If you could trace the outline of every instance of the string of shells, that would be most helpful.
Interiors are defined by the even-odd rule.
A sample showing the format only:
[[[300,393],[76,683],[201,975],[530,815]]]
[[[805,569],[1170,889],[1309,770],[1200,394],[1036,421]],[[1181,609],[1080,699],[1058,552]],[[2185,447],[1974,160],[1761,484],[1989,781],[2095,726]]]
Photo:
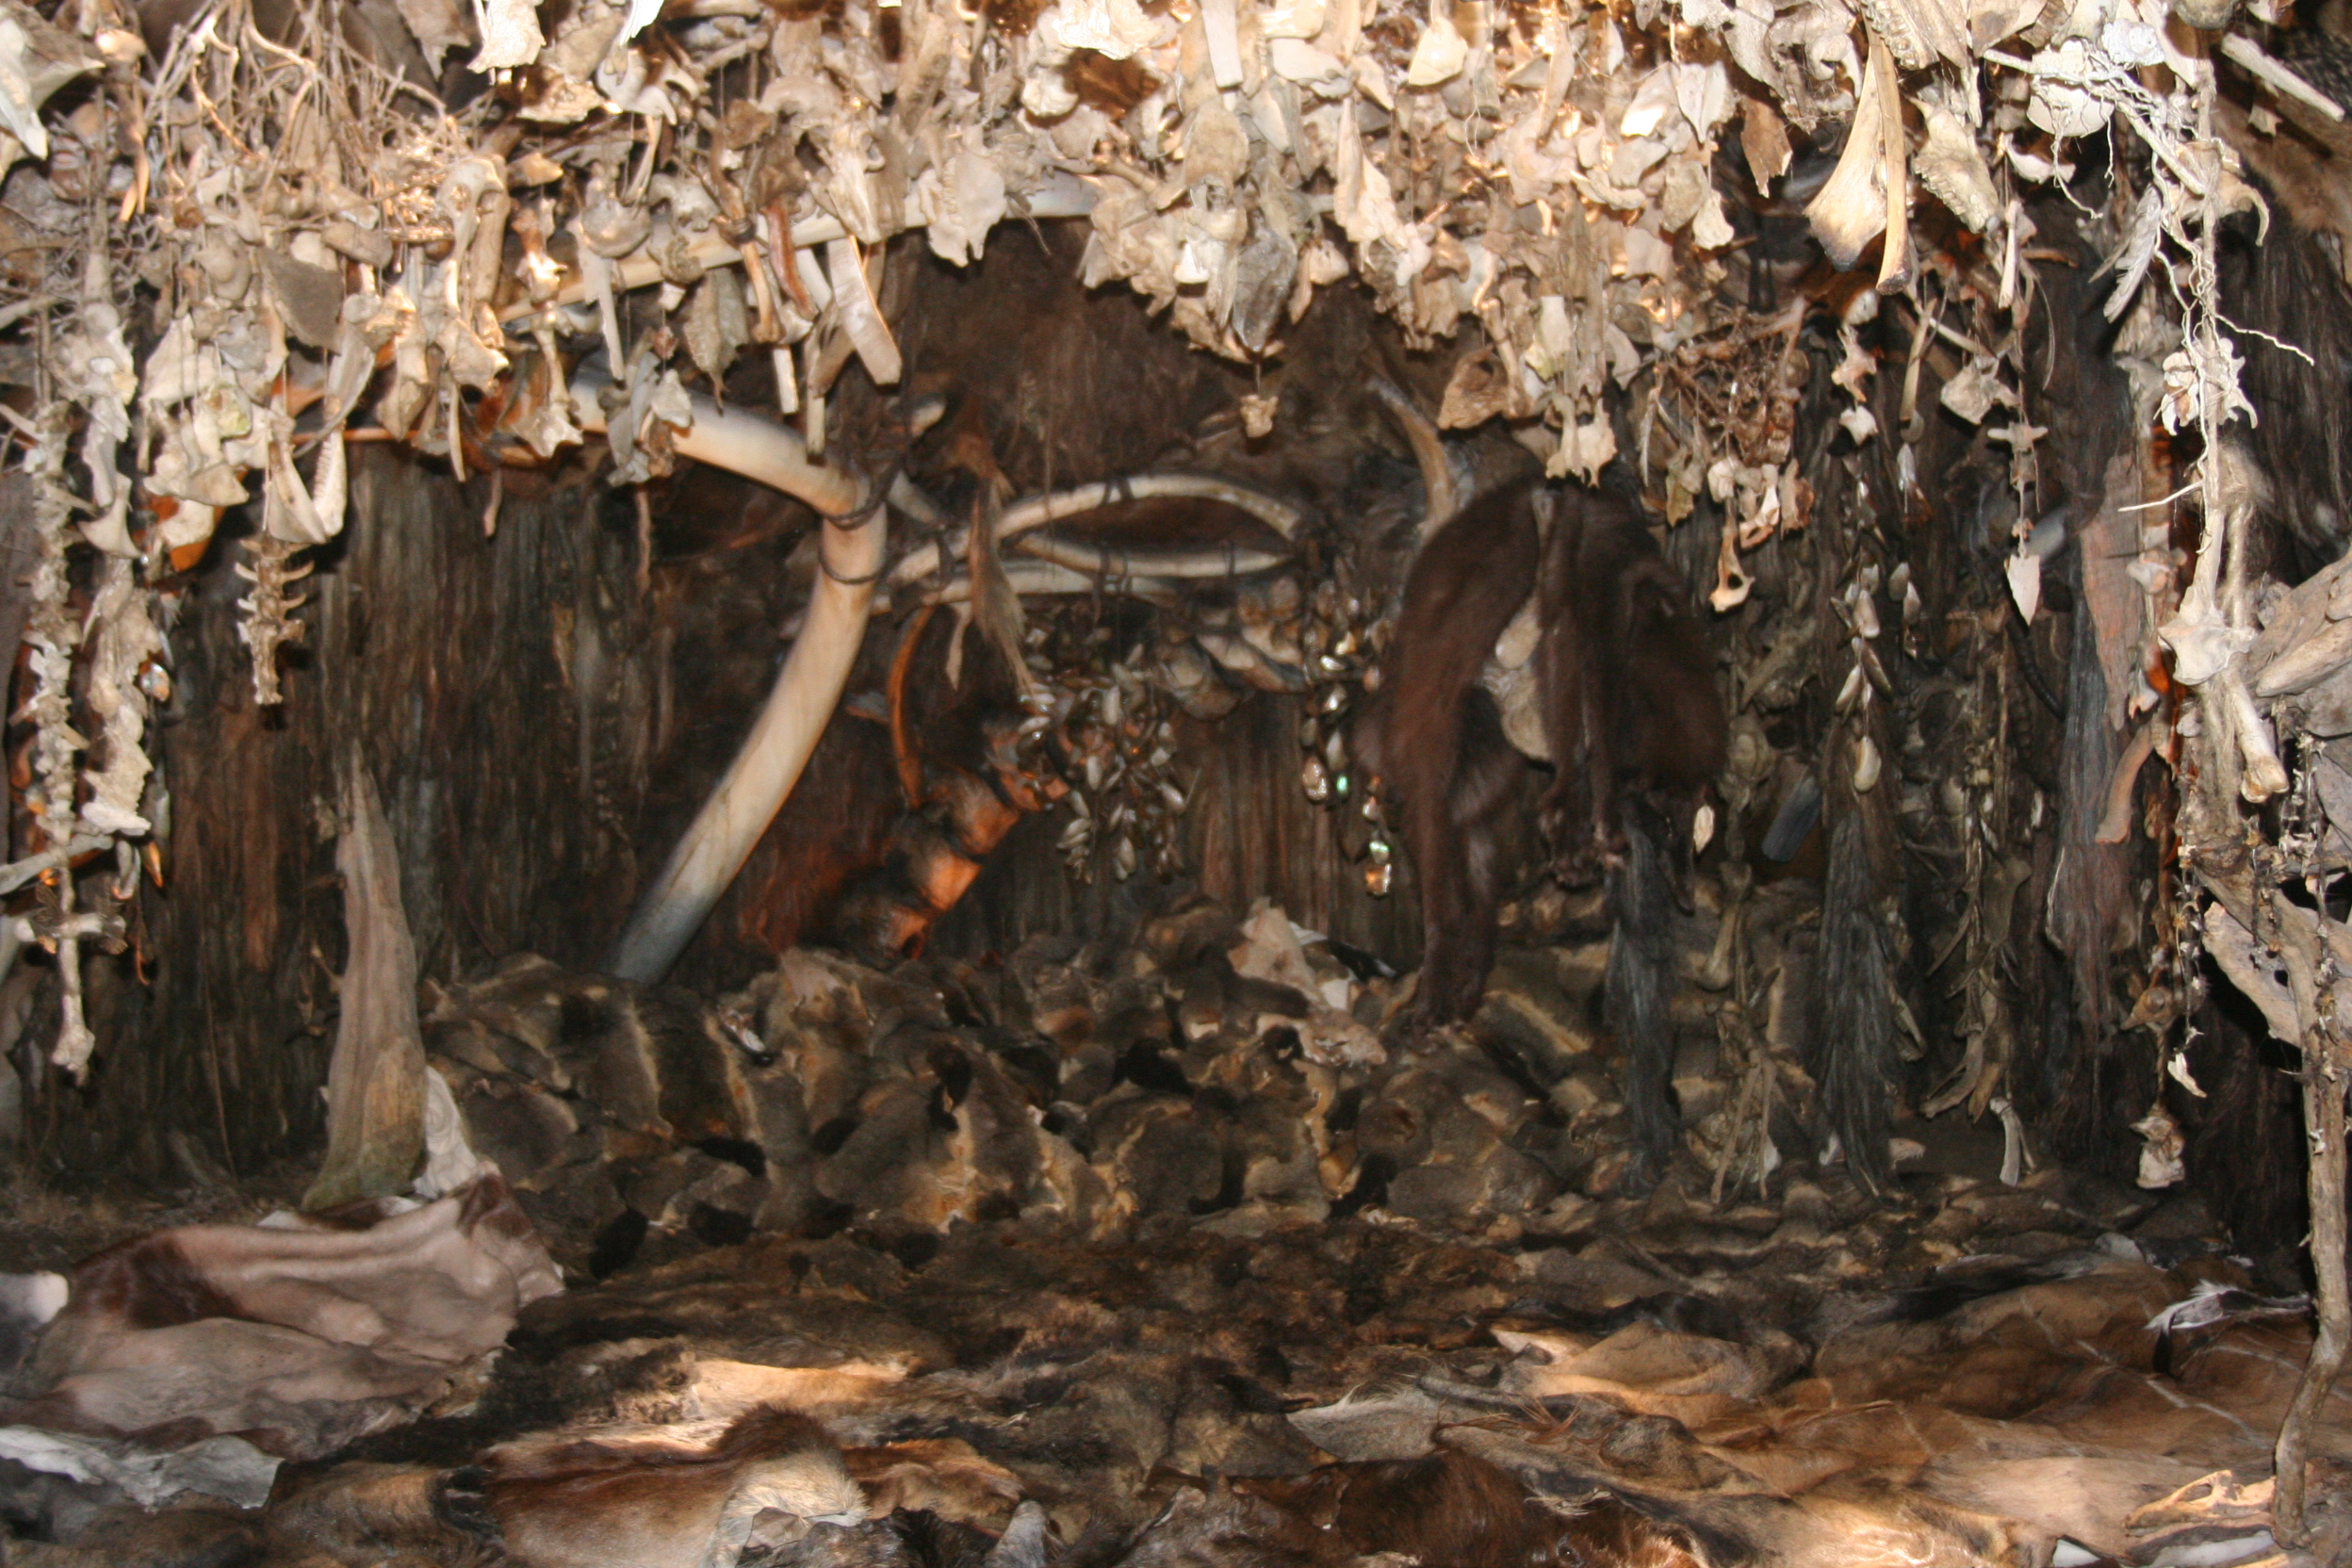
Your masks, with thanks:
[[[1145,867],[1163,881],[1184,870],[1179,826],[1192,790],[1177,769],[1176,702],[1151,676],[1148,645],[1134,643],[1115,661],[1108,654],[1117,639],[1110,625],[1081,627],[1075,614],[1032,628],[1052,674],[1052,748],[1060,776],[1068,783],[1071,812],[1056,841],[1068,870],[1080,883],[1091,882],[1098,865],[1105,862],[1122,883]]]
[[[1302,641],[1305,652],[1306,698],[1299,729],[1301,790],[1312,804],[1360,816],[1367,828],[1360,841],[1365,889],[1375,896],[1386,896],[1394,883],[1394,853],[1380,798],[1378,780],[1356,766],[1349,748],[1351,728],[1366,698],[1378,693],[1380,678],[1379,660],[1394,626],[1391,618],[1374,615],[1344,556],[1332,577],[1317,584],[1307,600]],[[1343,830],[1342,846],[1350,848],[1360,841]]]

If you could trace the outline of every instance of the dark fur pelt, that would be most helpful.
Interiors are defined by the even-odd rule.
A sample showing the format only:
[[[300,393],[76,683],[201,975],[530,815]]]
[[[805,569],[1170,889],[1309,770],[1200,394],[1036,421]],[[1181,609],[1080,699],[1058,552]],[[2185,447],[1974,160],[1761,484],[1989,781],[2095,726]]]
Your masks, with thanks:
[[[1926,1322],[1940,1319],[1976,1301],[2035,1285],[2074,1278],[2095,1271],[2111,1261],[2108,1254],[2084,1250],[2026,1263],[1973,1258],[1932,1271],[1918,1283],[1874,1300],[1859,1294],[1849,1298],[1857,1310],[1847,1310],[1839,1320],[1844,1327],[1873,1321]]]
[[[2110,690],[2092,615],[2076,611],[2065,688],[2066,709],[2059,762],[2058,859],[2049,893],[2047,925],[2051,940],[2065,956],[2072,990],[2071,1048],[2047,1051],[2042,1061],[2045,1090],[2054,1108],[2050,1133],[2064,1152],[2120,1163],[2125,1154],[2114,1145],[2113,1128],[2129,1121],[2110,1119],[2119,1101],[2144,1106],[2155,1087],[2152,1082],[2127,1098],[2108,1086],[2114,1019],[2115,935],[2130,915],[2131,846],[2098,843],[2096,834],[2123,741],[2108,722]],[[2070,568],[2078,585],[2085,567],[2079,558]]]
[[[1563,879],[1581,884],[1623,852],[1622,801],[1649,796],[1678,828],[1697,794],[1722,768],[1727,748],[1727,725],[1705,630],[1691,612],[1688,587],[1659,551],[1636,503],[1612,492],[1560,489],[1540,583],[1544,633],[1538,662],[1546,738],[1558,774],[1541,811]]]
[[[1609,882],[1614,931],[1604,983],[1604,1017],[1625,1056],[1624,1093],[1634,1135],[1633,1162],[1627,1181],[1635,1190],[1646,1190],[1663,1172],[1673,1152],[1676,1122],[1667,1097],[1674,1049],[1668,1006],[1674,955],[1672,927],[1674,906],[1663,824],[1647,803],[1628,796],[1618,812],[1625,851]]]
[[[269,1568],[286,1560],[271,1555],[260,1526],[237,1511],[215,1504],[170,1507],[151,1515],[127,1506],[112,1511],[73,1544],[0,1541],[0,1568]]]
[[[417,1466],[347,1461],[282,1466],[269,1504],[268,1522],[273,1534],[342,1561],[378,1552],[405,1553],[410,1560],[442,1563],[490,1562],[498,1560],[494,1525],[465,1511],[466,1481],[479,1478],[480,1471],[458,1471],[454,1477]]]
[[[1886,933],[1879,918],[1868,836],[1861,809],[1847,801],[1832,829],[1822,908],[1820,1027],[1810,1046],[1808,1069],[1817,1083],[1817,1113],[1825,1134],[1835,1136],[1854,1177],[1874,1191],[1884,1190],[1888,1181],[1889,1102],[1899,1064]]]
[[[1326,1465],[1300,1478],[1235,1482],[1236,1489],[1267,1497],[1294,1517],[1338,1537],[1357,1558],[1395,1552],[1432,1566],[1495,1568],[1622,1560],[1608,1550],[1607,1522],[1590,1509],[1568,1513],[1546,1508],[1506,1472],[1464,1453],[1444,1449],[1422,1458]],[[1605,1514],[1609,1500],[1596,1499]]]
[[[1121,1568],[1346,1568],[1354,1556],[1335,1535],[1260,1498],[1232,1492],[1214,1497],[1190,1486],[1179,1487],[1163,1512],[1135,1537],[1124,1552],[1110,1560]]]
[[[1357,755],[1383,780],[1420,890],[1424,947],[1421,974],[1408,1025],[1425,1027],[1463,1020],[1477,1007],[1492,962],[1502,874],[1496,833],[1527,769],[1504,737],[1497,710],[1478,681],[1496,641],[1533,588],[1538,562],[1538,534],[1528,489],[1514,484],[1478,498],[1432,535],[1413,562],[1382,669],[1383,690],[1355,734]]]

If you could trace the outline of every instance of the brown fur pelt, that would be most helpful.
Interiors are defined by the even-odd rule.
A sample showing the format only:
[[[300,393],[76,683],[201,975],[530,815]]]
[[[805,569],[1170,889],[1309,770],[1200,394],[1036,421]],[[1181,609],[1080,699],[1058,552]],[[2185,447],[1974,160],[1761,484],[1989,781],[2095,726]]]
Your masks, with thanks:
[[[1546,736],[1558,774],[1542,813],[1565,879],[1582,883],[1624,850],[1624,828],[1616,806],[1622,793],[1654,795],[1671,822],[1687,823],[1690,800],[1722,769],[1727,747],[1727,723],[1704,630],[1690,612],[1688,588],[1663,556],[1631,502],[1602,491],[1560,490],[1543,560],[1540,600],[1544,627],[1539,660]]]
[[[1515,484],[1477,498],[1429,538],[1413,563],[1382,668],[1383,688],[1355,732],[1357,756],[1383,780],[1401,814],[1401,835],[1420,886],[1424,948],[1422,973],[1408,1022],[1413,1028],[1440,1025],[1465,1018],[1477,1007],[1492,962],[1502,873],[1496,839],[1501,816],[1515,794],[1526,769],[1504,737],[1495,705],[1478,682],[1499,636],[1529,595],[1538,564],[1538,531],[1528,489]]]
[[[2050,939],[2066,957],[2073,1005],[2061,1021],[2070,1033],[2044,1055],[2042,1070],[2055,1113],[2049,1123],[2054,1143],[2073,1158],[2104,1156],[2118,1170],[2131,1156],[2114,1134],[2132,1118],[2115,1114],[2126,1105],[2144,1106],[2155,1091],[2152,1070],[2141,1071],[2148,1053],[2117,1049],[2116,949],[2118,934],[2130,928],[2133,846],[2099,843],[2097,826],[2123,743],[2110,720],[2111,688],[2100,656],[2099,629],[2089,613],[2078,608],[2070,639],[2059,769],[2059,861],[2052,874],[2046,921]],[[2092,566],[2079,558],[2073,564],[2078,582]],[[2119,1087],[2122,1079],[2147,1079]]]
[[[902,1511],[922,1511],[952,1523],[977,1525],[993,1532],[1004,1530],[1023,1493],[1020,1480],[1009,1471],[980,1457],[969,1444],[954,1439],[921,1439],[877,1446],[849,1448],[843,1453],[848,1472],[866,1492],[871,1511],[877,1517]]]
[[[1697,1560],[1683,1546],[1614,1499],[1599,1494],[1579,1509],[1547,1507],[1507,1473],[1469,1455],[1447,1448],[1417,1459],[1325,1465],[1303,1478],[1235,1481],[1235,1490],[1267,1498],[1308,1523],[1339,1537],[1356,1554],[1399,1553],[1431,1568],[1510,1568],[1560,1563],[1607,1564],[1615,1568],[1696,1568]]]
[[[868,1514],[866,1497],[823,1428],[796,1412],[763,1406],[743,1413],[706,1442],[694,1442],[665,1429],[583,1438],[566,1435],[506,1445],[488,1452],[479,1472],[459,1472],[441,1494],[442,1514],[484,1531],[513,1558],[544,1568],[593,1568],[622,1561],[639,1568],[694,1568],[727,1545],[739,1552],[763,1528],[762,1514],[788,1514],[801,1535],[813,1526],[860,1524]]]
[[[362,1462],[318,1464],[290,1464],[280,1468],[265,1515],[271,1534],[328,1556],[332,1560],[370,1560],[376,1555],[456,1565],[497,1560],[498,1553],[479,1523],[452,1520],[444,1507],[445,1474],[413,1465]]]
[[[1605,1011],[1627,1060],[1625,1096],[1637,1143],[1631,1186],[1646,1189],[1671,1155],[1674,1127],[1666,1091],[1674,1050],[1666,1005],[1673,976],[1673,868],[1689,859],[1690,813],[1698,793],[1722,768],[1727,749],[1727,722],[1705,633],[1690,610],[1687,586],[1660,552],[1632,502],[1605,491],[1560,490],[1544,552],[1539,591],[1544,627],[1538,665],[1546,736],[1557,772],[1541,811],[1560,875],[1573,886],[1607,868],[1614,932],[1605,984]]]

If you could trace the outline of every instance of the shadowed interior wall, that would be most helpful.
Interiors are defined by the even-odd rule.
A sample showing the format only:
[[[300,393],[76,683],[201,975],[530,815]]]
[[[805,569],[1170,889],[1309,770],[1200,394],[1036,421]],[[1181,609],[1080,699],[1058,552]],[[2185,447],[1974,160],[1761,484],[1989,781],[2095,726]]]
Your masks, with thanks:
[[[1114,939],[1171,899],[1197,890],[1245,915],[1254,899],[1269,896],[1297,923],[1380,955],[1403,969],[1418,961],[1417,901],[1409,868],[1401,868],[1392,893],[1377,899],[1364,890],[1361,864],[1342,855],[1339,813],[1310,804],[1300,787],[1298,736],[1303,698],[1254,693],[1220,721],[1180,720],[1178,746],[1194,783],[1182,830],[1184,874],[1164,886],[1143,870],[1122,884],[1101,865],[1089,884],[1070,878],[1055,842],[1068,808],[1048,813],[1016,829],[934,937],[933,952],[966,958],[1010,951],[1032,934],[1070,932]],[[1359,827],[1346,836],[1350,846],[1362,844]]]
[[[566,485],[506,498],[493,534],[480,525],[488,487],[466,485],[378,448],[355,451],[352,520],[309,580],[307,651],[289,658],[282,710],[257,710],[237,626],[241,544],[223,540],[188,579],[174,642],[176,691],[161,714],[159,760],[172,796],[165,889],[143,890],[137,905],[144,978],[128,956],[91,964],[92,1021],[102,1044],[88,1086],[77,1089],[44,1070],[28,1111],[32,1157],[49,1172],[172,1174],[169,1134],[187,1134],[203,1154],[240,1171],[316,1148],[344,940],[333,843],[336,768],[354,744],[374,771],[400,851],[406,909],[425,977],[449,979],[518,949],[593,966],[625,916],[656,826],[693,809],[773,671],[783,539],[737,550],[725,574],[694,563],[661,567],[642,591],[633,508],[581,473]],[[26,1045],[41,1050],[55,1030],[54,1003],[39,999]],[[672,681],[673,661],[698,672],[693,683]]]

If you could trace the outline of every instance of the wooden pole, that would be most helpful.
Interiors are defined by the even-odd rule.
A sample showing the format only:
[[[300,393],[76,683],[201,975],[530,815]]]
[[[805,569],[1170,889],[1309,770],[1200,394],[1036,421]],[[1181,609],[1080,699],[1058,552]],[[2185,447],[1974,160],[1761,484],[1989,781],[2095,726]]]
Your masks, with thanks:
[[[2347,1292],[2346,1242],[2346,1052],[2327,1017],[2311,1019],[2305,1031],[2302,1075],[2305,1114],[2310,1141],[2309,1187],[2317,1317],[2315,1341],[2276,1444],[2275,1538],[2290,1547],[2308,1544],[2304,1510],[2310,1434],[2328,1398],[2352,1345],[2352,1295]]]

